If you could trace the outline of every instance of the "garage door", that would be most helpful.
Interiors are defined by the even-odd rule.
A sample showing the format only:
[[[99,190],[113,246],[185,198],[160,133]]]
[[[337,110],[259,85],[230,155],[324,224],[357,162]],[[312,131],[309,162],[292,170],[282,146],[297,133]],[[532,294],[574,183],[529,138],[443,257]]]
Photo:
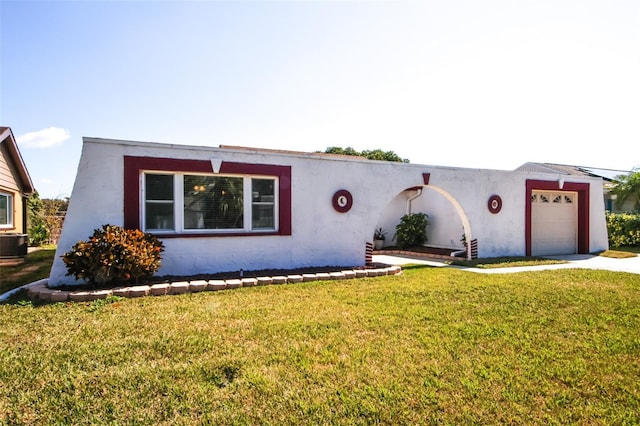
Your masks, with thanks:
[[[532,191],[532,204],[531,251],[532,255],[573,254],[577,252],[577,192]]]

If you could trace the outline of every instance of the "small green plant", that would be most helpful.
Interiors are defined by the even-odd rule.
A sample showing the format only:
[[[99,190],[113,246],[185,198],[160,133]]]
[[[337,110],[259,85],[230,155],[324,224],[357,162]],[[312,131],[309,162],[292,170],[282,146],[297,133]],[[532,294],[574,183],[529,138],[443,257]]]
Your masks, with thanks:
[[[39,246],[48,241],[49,237],[49,232],[44,224],[40,223],[28,229],[29,245],[33,247]]]
[[[396,232],[394,236],[399,247],[404,248],[419,246],[428,241],[426,227],[430,224],[427,213],[413,213],[402,216],[400,223],[396,227]]]
[[[150,278],[159,268],[161,264],[161,254],[164,249],[162,242],[151,234],[138,230],[125,229],[121,227],[107,224],[102,226],[102,229],[95,229],[93,234],[88,241],[80,241],[73,246],[71,250],[62,255],[68,271],[66,275],[73,275],[77,279],[85,280],[91,285],[108,285],[114,283],[138,283],[143,279]]]
[[[383,228],[379,228],[375,230],[374,235],[374,240],[385,240],[386,231],[383,230]]]

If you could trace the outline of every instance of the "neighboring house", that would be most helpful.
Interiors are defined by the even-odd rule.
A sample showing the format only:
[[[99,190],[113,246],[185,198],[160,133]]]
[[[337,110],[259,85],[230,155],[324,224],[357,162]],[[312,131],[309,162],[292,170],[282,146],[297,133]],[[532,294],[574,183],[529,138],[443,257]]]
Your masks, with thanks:
[[[34,187],[18,148],[16,141],[10,128],[6,127],[0,127],[0,259],[15,258],[23,258],[27,252],[27,200],[30,194],[34,192]]]
[[[540,163],[528,162],[516,169],[518,171],[544,172],[562,175],[597,177],[603,179],[603,191],[605,210],[612,212],[622,212],[634,210],[636,198],[628,198],[622,206],[618,206],[616,202],[616,195],[611,193],[611,189],[618,176],[632,173],[629,171],[579,166],[548,163]]]
[[[154,234],[164,242],[165,249],[159,275],[189,275],[244,270],[281,269],[315,266],[353,266],[365,264],[374,231],[381,227],[388,232],[387,244],[392,244],[395,227],[406,212],[423,212],[429,215],[428,245],[463,251],[462,234],[471,243],[465,253],[471,258],[475,244],[479,257],[597,252],[608,248],[601,179],[588,176],[551,176],[547,173],[468,169],[368,160],[360,158],[236,147],[209,147],[84,138],[80,163],[49,281],[51,286],[76,283],[69,277],[61,256],[80,240],[87,240],[96,228],[109,224],[141,229]]]

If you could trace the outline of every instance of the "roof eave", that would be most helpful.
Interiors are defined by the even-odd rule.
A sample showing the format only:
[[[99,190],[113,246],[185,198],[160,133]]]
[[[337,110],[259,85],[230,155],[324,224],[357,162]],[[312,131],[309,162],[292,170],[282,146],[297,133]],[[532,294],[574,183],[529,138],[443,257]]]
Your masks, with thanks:
[[[20,152],[18,148],[17,143],[10,127],[0,127],[0,142],[3,143],[8,140],[7,144],[9,155],[16,166],[23,194],[28,195],[35,192],[35,188]]]

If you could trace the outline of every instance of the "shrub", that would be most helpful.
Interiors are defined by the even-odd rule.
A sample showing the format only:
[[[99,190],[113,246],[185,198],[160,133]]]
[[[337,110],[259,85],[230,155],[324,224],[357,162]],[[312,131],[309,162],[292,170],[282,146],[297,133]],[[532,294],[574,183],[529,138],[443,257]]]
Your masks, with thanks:
[[[609,243],[610,247],[635,246],[640,246],[640,213],[613,213],[607,212],[606,218]]]
[[[428,216],[424,213],[415,213],[402,216],[400,223],[396,227],[396,232],[394,236],[399,247],[406,248],[417,246],[424,244],[427,240],[427,235],[426,228],[429,223]]]
[[[138,283],[142,280],[150,278],[159,268],[161,264],[161,254],[164,249],[162,242],[152,235],[138,230],[125,229],[118,226],[108,225],[102,225],[102,229],[95,229],[92,235],[88,241],[80,241],[73,246],[71,250],[62,255],[68,271],[66,275],[74,275],[76,279],[82,279],[93,285],[106,285],[114,283]]]
[[[40,223],[34,226],[29,227],[28,231],[29,243],[30,246],[39,246],[48,241],[50,235],[48,230],[44,224]]]

